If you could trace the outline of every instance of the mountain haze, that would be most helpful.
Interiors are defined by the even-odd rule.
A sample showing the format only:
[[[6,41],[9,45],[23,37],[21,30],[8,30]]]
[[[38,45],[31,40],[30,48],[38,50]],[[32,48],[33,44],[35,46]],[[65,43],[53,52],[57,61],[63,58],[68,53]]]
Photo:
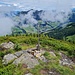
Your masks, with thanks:
[[[3,20],[3,24],[1,20],[1,22],[0,21],[1,29],[3,30],[3,29],[2,26],[7,28],[7,31],[4,30],[5,31],[2,31],[0,32],[4,32],[0,34],[1,36],[1,34],[5,35],[3,34],[8,34],[12,32],[10,31],[12,28],[13,27],[17,27],[18,25],[19,29],[23,28],[23,30],[28,32],[28,31],[27,29],[29,28],[32,30],[30,31],[29,32],[30,33],[31,32],[32,33],[36,33],[37,29],[37,25],[39,21],[41,21],[40,30],[40,32],[47,32],[49,30],[54,29],[58,27],[65,27],[68,23],[73,22],[74,22],[74,18],[73,14],[74,16],[74,11],[69,12],[67,13],[64,11],[50,10],[52,11],[44,10],[36,10],[30,9],[32,10],[24,11],[0,11],[0,15],[1,19],[2,20]],[[9,29],[8,27],[9,25]],[[5,32],[7,33],[4,33]]]
[[[65,28],[67,24],[69,24],[71,22],[75,22],[74,19],[75,19],[74,15],[75,17],[75,12],[74,1],[65,1],[63,0],[61,4],[61,1],[55,0],[57,1],[50,0],[46,1],[46,0],[41,1],[37,0],[38,1],[31,0],[33,1],[26,0],[28,1],[22,0],[24,1],[18,0],[20,1],[16,0],[17,1],[13,0],[13,1],[8,0],[4,1],[6,0],[1,0],[0,3],[0,21],[1,19],[0,24],[0,35],[2,35],[11,34],[14,30],[15,34],[16,32],[23,33],[36,33],[37,31],[37,25],[39,22],[40,21],[41,21],[40,30],[41,34],[42,32],[46,32],[53,29],[58,28],[56,27],[61,28],[61,27]],[[39,2],[39,6],[38,4]]]

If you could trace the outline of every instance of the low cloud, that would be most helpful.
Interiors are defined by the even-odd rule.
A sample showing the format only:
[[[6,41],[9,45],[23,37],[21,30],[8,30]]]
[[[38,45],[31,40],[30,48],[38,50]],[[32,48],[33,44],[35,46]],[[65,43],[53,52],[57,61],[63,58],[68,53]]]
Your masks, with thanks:
[[[53,21],[51,22],[60,21],[62,23],[67,21],[69,17],[68,14],[71,12],[66,13],[68,12],[60,11],[61,12],[57,11],[52,12],[54,11],[45,11],[40,14],[39,15],[43,21]]]
[[[11,33],[11,29],[13,26],[12,20],[10,18],[4,17],[2,18],[0,18],[0,35],[4,35],[9,34]]]

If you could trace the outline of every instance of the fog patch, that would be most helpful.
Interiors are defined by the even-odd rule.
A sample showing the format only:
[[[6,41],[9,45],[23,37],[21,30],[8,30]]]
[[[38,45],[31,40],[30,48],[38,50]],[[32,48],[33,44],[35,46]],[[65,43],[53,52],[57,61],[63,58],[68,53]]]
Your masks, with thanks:
[[[32,24],[37,24],[37,19],[36,21],[33,17],[33,12],[35,11],[29,11],[31,12],[27,12],[29,13],[25,15],[25,19],[29,20],[26,22]]]
[[[13,26],[13,22],[10,18],[4,17],[2,18],[0,18],[0,35],[12,34],[11,33],[11,29]]]
[[[72,12],[59,11],[45,11],[40,14],[39,15],[43,21],[49,21],[53,22],[60,21],[58,22],[63,23],[67,21],[69,17],[69,13],[70,13]]]

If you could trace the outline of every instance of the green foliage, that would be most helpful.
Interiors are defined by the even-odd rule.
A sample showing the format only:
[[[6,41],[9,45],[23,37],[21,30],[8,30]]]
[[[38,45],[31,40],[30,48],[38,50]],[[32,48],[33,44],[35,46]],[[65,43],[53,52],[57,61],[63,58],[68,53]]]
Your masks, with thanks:
[[[75,51],[75,44],[74,44],[60,40],[56,40],[52,38],[49,38],[47,35],[46,36],[45,35],[40,35],[40,43],[42,47],[44,47],[44,48],[47,47],[47,50],[48,48],[52,48],[59,51],[60,50],[68,52],[68,55],[70,55],[70,56],[75,56],[75,52],[74,51]],[[21,36],[6,36],[6,37],[0,37],[0,43],[2,43],[2,42],[8,42],[8,41],[12,41],[13,43],[15,43],[15,49],[17,51],[17,50],[21,50],[23,48],[24,49],[28,48],[30,44],[32,46],[36,45],[38,43],[38,38],[37,35],[34,36],[34,35],[28,34],[28,35],[21,35]],[[24,48],[23,46],[26,46],[26,48]],[[26,44],[26,45],[22,45],[22,44]],[[1,53],[0,55],[2,55]],[[74,53],[73,53],[74,52]]]
[[[11,64],[12,65],[9,65],[5,67],[0,69],[0,75],[23,75],[25,73],[21,70],[19,69],[21,68],[15,65]]]
[[[46,51],[44,54],[44,56],[48,59],[50,59],[50,53]]]
[[[0,52],[0,57],[2,57],[6,54],[4,52]]]
[[[68,41],[75,44],[75,35],[70,36],[66,37],[66,41]]]
[[[12,35],[14,36],[17,35],[15,36],[19,35],[27,33],[26,32],[24,29],[18,26],[14,26],[16,27],[12,27]]]
[[[75,53],[72,54],[73,51],[74,53],[75,48],[75,44],[71,44],[71,43],[59,40],[51,39],[52,38],[48,39],[45,39],[45,38],[41,40],[41,45],[46,46],[46,45],[52,47],[54,49],[59,51],[60,50],[68,52],[68,54],[69,56],[73,55],[74,57]],[[69,53],[70,51],[71,53],[70,55]]]
[[[0,57],[2,57],[7,54],[16,52],[12,49],[10,49],[8,50],[0,51]]]
[[[25,41],[24,39],[24,43],[29,44],[36,44],[37,42],[37,38],[31,37],[28,38],[27,37]]]
[[[14,70],[11,69],[14,69],[15,67],[14,65],[10,65],[5,68],[5,67],[1,69],[0,69],[0,75],[13,75],[14,72]],[[11,71],[12,70],[12,71]]]
[[[69,24],[64,28],[59,28],[59,27],[52,30],[47,33],[47,35],[48,35],[53,38],[59,39],[63,39],[65,37],[70,36],[75,34],[75,23],[71,23]]]
[[[36,66],[34,67],[36,68],[31,69],[30,72],[34,75],[43,75],[39,72],[42,70],[47,70],[47,72],[51,70],[52,69],[54,69],[54,73],[55,71],[61,75],[75,75],[75,71],[71,69],[68,67],[62,66],[55,62],[49,62],[47,63],[42,63]]]
[[[19,44],[15,44],[14,49],[17,51],[22,50],[21,46]]]
[[[61,73],[59,74],[62,75],[75,75],[75,71],[72,70],[68,67],[62,66],[58,64],[50,63],[48,65],[50,69],[54,69],[53,68],[57,70],[57,72]]]
[[[33,47],[37,44],[38,40],[37,34],[32,34],[34,35],[30,34],[26,34],[28,35],[14,36],[8,36],[0,37],[0,43],[11,41],[14,43],[15,43],[15,47],[14,50],[8,50],[0,51],[0,60],[3,60],[2,59],[4,55],[9,53],[13,53],[19,50],[25,49]],[[75,75],[75,71],[74,71],[67,67],[59,65],[58,63],[58,59],[61,57],[57,54],[59,53],[56,53],[56,57],[52,56],[49,52],[46,51],[44,54],[45,57],[49,60],[51,60],[46,63],[42,62],[41,61],[39,65],[35,66],[35,68],[31,69],[30,72],[34,75],[41,75],[40,72],[40,70],[45,69],[50,70],[54,68],[55,69],[62,75]],[[74,57],[75,57],[75,44],[73,43],[68,42],[60,40],[55,40],[57,39],[50,38],[46,35],[47,36],[43,35],[40,35],[40,42],[41,46],[45,46],[43,47],[48,49],[52,48],[56,51],[54,52],[58,51],[56,52],[60,51],[67,52],[68,55]],[[2,65],[2,61],[1,61],[0,62],[0,75],[22,75],[24,74],[21,74],[25,72],[25,69],[24,72],[23,71],[21,68],[22,67],[18,67],[14,65],[10,65],[12,64],[6,66]]]
[[[37,31],[34,26],[29,25],[29,26],[24,28],[23,26],[23,29],[28,33],[37,33]]]
[[[40,65],[35,66],[34,68],[29,71],[34,75],[41,75],[40,72],[41,69],[45,68],[45,63],[41,61],[40,60]]]

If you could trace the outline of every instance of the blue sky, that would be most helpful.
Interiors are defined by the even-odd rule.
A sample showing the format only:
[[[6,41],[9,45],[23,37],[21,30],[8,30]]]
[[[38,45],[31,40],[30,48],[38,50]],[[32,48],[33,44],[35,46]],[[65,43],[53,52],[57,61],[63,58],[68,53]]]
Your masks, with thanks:
[[[75,0],[0,0],[0,5],[5,5],[3,3],[10,5],[8,6],[12,5],[19,8],[20,9],[24,10],[33,9],[37,9],[50,10],[54,9],[61,10],[68,10],[72,8],[73,7],[75,7]]]

